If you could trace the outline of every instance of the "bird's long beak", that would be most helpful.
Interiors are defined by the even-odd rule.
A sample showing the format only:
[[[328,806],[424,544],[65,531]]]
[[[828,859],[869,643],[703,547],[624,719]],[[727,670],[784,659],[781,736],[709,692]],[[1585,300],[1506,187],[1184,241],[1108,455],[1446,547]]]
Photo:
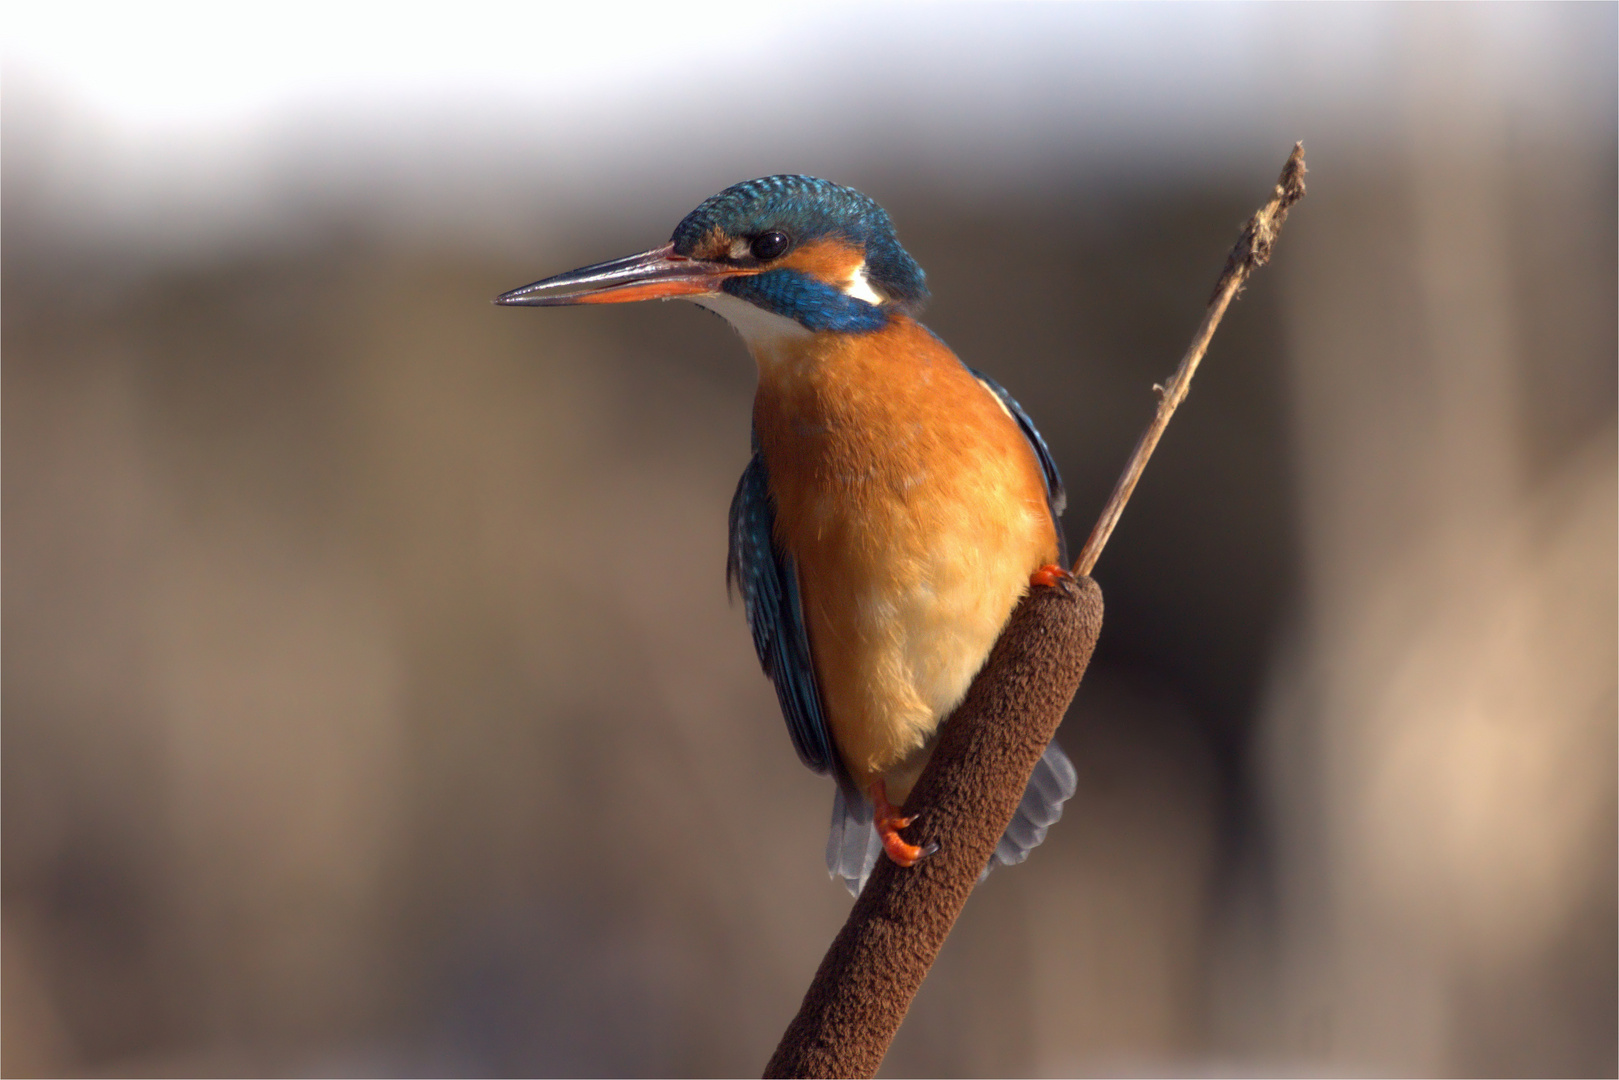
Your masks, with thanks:
[[[675,254],[671,243],[644,253],[599,263],[538,281],[502,294],[494,300],[497,304],[519,306],[552,306],[626,302],[718,292],[720,282],[727,277],[757,272],[723,263],[693,259]]]

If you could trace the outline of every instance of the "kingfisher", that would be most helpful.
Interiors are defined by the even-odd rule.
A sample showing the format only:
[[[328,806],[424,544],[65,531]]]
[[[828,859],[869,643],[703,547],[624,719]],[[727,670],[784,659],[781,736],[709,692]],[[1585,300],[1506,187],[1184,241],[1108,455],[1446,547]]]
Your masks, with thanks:
[[[1028,415],[1000,385],[965,364],[915,317],[928,297],[924,272],[900,244],[888,214],[873,199],[851,188],[804,175],[778,175],[738,183],[699,204],[661,247],[540,280],[497,297],[501,305],[552,306],[685,298],[719,315],[740,334],[758,367],[750,456],[730,506],[727,582],[741,594],[758,658],[774,686],[792,743],[804,765],[836,780],[826,865],[856,895],[882,853],[904,867],[932,853],[902,836],[912,820],[900,810],[934,750],[941,724],[961,701],[1021,598],[1033,586],[1051,586],[1065,575],[1066,546],[1060,522],[1066,496],[1052,456]],[[1055,741],[1045,751],[988,866],[1019,863],[1041,841],[1077,785],[1073,767]]]

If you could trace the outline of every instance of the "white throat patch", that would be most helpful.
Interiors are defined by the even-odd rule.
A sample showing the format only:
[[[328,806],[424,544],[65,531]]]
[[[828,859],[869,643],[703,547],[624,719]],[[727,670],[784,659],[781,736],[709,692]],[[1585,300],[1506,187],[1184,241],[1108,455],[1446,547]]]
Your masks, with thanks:
[[[742,337],[756,358],[762,359],[774,356],[783,346],[813,338],[812,332],[794,320],[765,310],[739,298],[720,292],[689,297],[692,301],[724,318]]]

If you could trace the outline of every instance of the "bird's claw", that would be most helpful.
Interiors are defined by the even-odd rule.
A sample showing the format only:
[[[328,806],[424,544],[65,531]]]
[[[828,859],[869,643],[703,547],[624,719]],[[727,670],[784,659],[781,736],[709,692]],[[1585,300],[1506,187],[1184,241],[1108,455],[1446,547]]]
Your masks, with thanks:
[[[1056,564],[1045,564],[1034,572],[1030,578],[1031,586],[1036,585],[1047,587],[1057,587],[1060,583],[1073,579],[1073,574],[1066,569]]]
[[[938,845],[932,842],[925,846],[911,844],[899,835],[900,830],[906,828],[921,816],[920,812],[905,817],[887,801],[885,783],[880,779],[870,788],[870,794],[875,807],[874,824],[885,851],[891,860],[902,867],[910,867],[922,858],[937,851]]]
[[[900,819],[890,819],[886,821],[880,820],[878,824],[879,835],[885,851],[891,860],[902,867],[911,867],[928,853],[922,846],[909,843],[899,836],[897,829],[893,822]]]

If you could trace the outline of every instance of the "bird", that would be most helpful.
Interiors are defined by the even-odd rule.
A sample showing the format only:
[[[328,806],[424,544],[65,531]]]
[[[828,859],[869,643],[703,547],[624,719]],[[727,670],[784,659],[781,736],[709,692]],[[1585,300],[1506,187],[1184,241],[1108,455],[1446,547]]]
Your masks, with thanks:
[[[727,584],[741,595],[757,656],[774,687],[793,744],[804,765],[835,780],[827,869],[857,895],[883,853],[905,868],[934,852],[902,835],[913,819],[900,810],[930,757],[942,723],[960,702],[1023,595],[1065,577],[1066,544],[1060,521],[1066,495],[1051,453],[1028,415],[1002,386],[964,363],[916,317],[929,296],[924,271],[901,245],[890,217],[875,200],[850,187],[805,175],[776,175],[738,183],[705,200],[679,222],[667,243],[647,251],[549,277],[499,295],[499,305],[540,307],[686,298],[720,316],[739,333],[759,369],[752,419],[752,452],[730,504]],[[1078,783],[1071,763],[1054,740],[1043,755],[988,865],[1020,863],[1044,838]]]

